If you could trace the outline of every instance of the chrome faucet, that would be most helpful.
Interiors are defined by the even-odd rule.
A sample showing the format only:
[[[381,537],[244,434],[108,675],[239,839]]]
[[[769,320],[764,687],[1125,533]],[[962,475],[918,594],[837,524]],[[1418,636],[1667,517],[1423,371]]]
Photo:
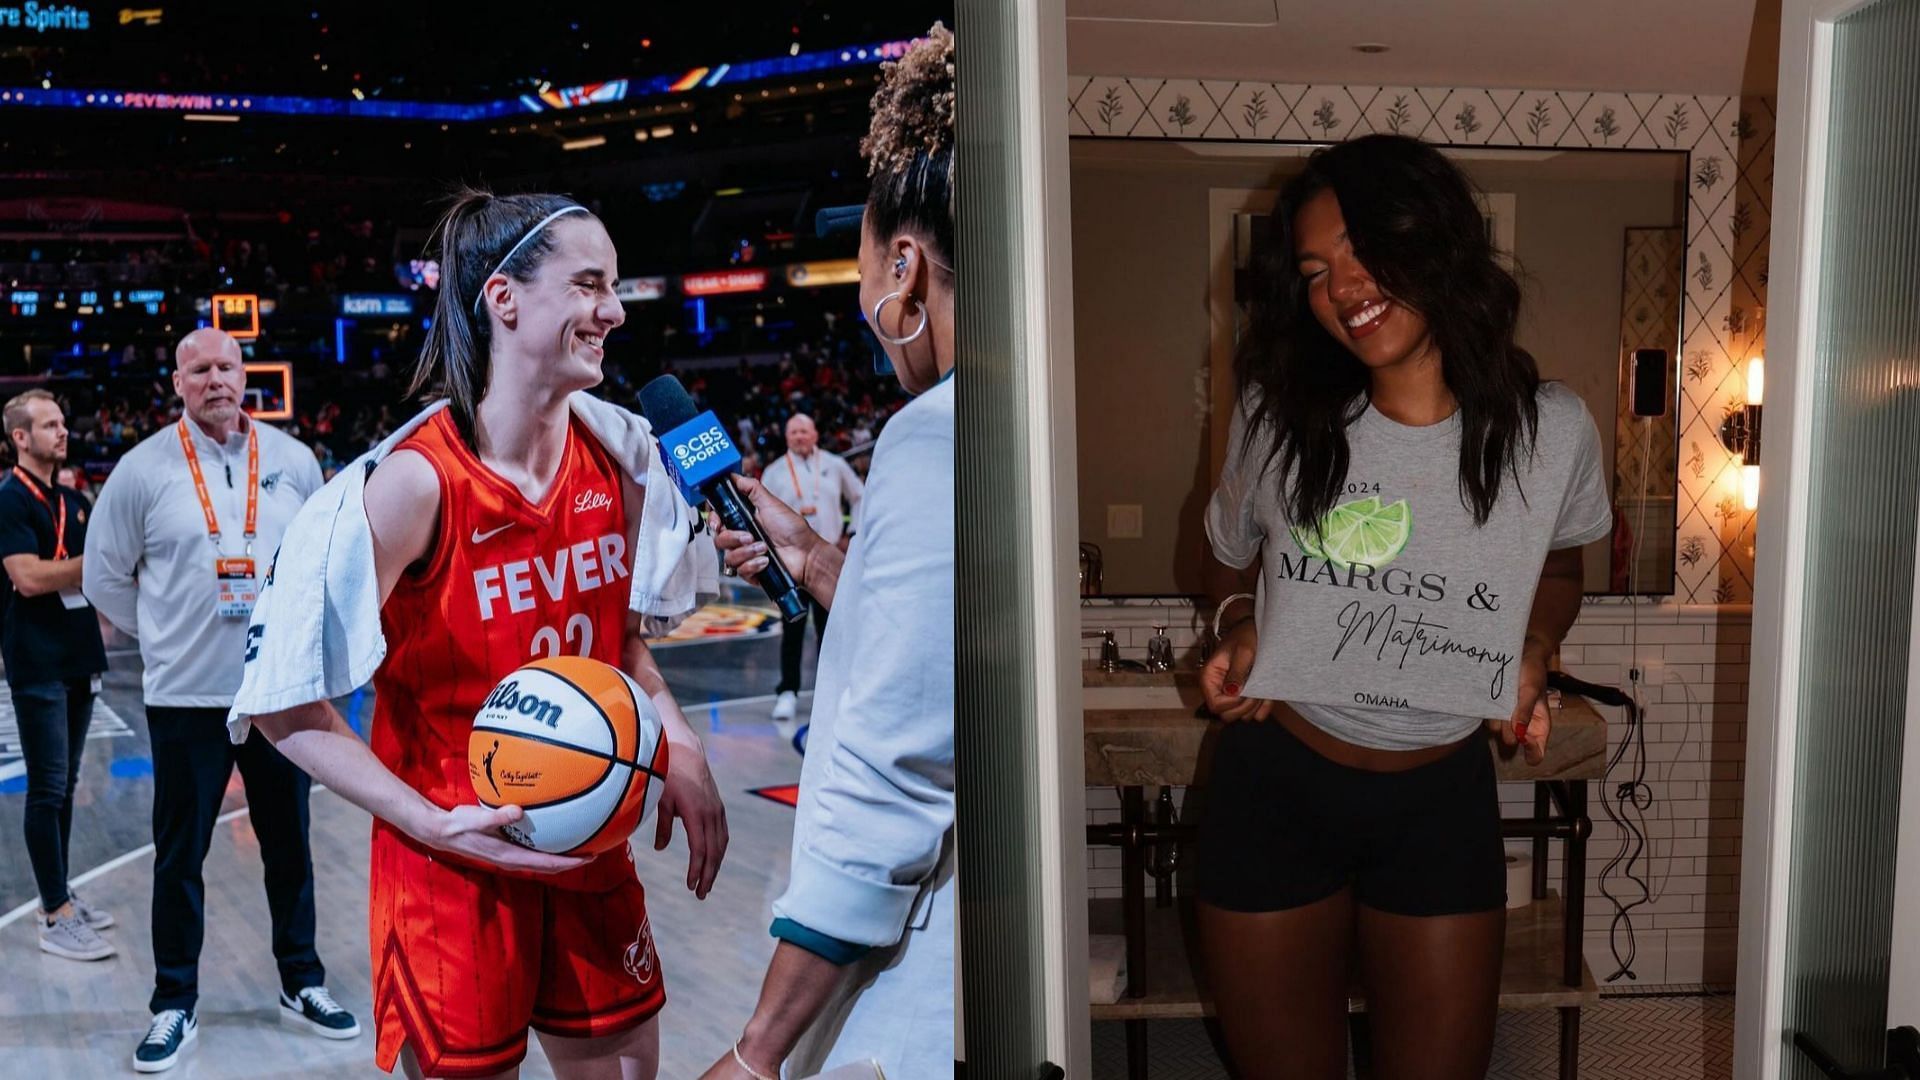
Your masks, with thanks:
[[[1081,639],[1097,636],[1102,637],[1101,654],[1099,666],[1102,671],[1111,673],[1120,670],[1122,665],[1113,631],[1110,629],[1082,630]]]
[[[1170,639],[1166,634],[1167,627],[1163,625],[1154,625],[1154,636],[1148,641],[1146,666],[1147,670],[1153,672],[1162,672],[1171,671],[1174,666],[1173,646]]]

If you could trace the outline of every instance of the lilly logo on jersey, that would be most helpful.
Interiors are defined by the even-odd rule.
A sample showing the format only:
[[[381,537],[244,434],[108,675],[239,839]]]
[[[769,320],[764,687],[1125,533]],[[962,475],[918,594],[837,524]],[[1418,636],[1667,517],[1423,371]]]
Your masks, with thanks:
[[[593,490],[577,494],[573,504],[573,513],[580,513],[612,506],[612,500],[609,494],[603,490]]]
[[[555,728],[564,713],[560,705],[534,695],[519,693],[517,680],[511,680],[496,687],[482,705],[482,711],[494,710],[528,717],[551,728]],[[512,777],[503,775],[503,779],[511,781]]]

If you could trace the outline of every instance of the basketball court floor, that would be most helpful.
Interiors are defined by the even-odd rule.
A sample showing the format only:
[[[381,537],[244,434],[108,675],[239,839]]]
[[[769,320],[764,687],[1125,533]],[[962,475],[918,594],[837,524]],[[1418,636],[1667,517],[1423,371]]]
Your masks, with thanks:
[[[124,642],[114,649],[86,751],[74,812],[70,875],[77,892],[118,919],[104,934],[120,951],[108,960],[82,964],[40,952],[32,916],[38,905],[22,837],[25,780],[10,701],[0,692],[0,1063],[0,1075],[38,1080],[132,1076],[132,1052],[146,1028],[153,974],[150,935],[152,765],[143,716],[138,653]],[[715,778],[727,802],[731,845],[713,891],[701,902],[685,889],[686,849],[679,830],[667,851],[653,852],[651,821],[636,836],[635,852],[668,988],[662,1017],[661,1077],[693,1077],[727,1050],[749,1016],[771,948],[769,906],[786,879],[793,812],[780,789],[798,782],[801,760],[767,717],[778,676],[778,635],[765,627],[734,635],[708,628],[657,650],[660,665],[694,727],[703,733]],[[205,867],[207,932],[200,973],[199,1037],[168,1076],[189,1080],[235,1077],[376,1077],[367,937],[368,814],[317,786],[311,800],[319,949],[331,991],[363,1024],[360,1038],[335,1043],[281,1025],[260,857],[236,770]],[[336,703],[363,732],[373,713],[371,691]],[[535,1038],[520,1074],[530,1079],[552,1076]],[[815,654],[809,626],[804,683],[811,688]],[[810,692],[801,693],[802,717],[811,706]]]

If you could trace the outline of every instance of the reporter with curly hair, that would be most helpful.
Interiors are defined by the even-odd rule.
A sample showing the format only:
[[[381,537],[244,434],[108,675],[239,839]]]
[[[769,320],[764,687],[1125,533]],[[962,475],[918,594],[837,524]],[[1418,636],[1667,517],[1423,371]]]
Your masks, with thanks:
[[[773,908],[776,947],[754,1013],[739,1040],[703,1075],[710,1080],[764,1080],[850,1066],[858,1075],[916,1078],[946,1075],[953,1062],[955,1009],[954,694],[954,46],[952,34],[938,24],[884,70],[863,152],[869,161],[870,193],[860,219],[860,304],[902,388],[915,398],[889,421],[876,446],[862,509],[863,526],[844,555],[759,482],[736,478],[780,560],[833,618],[824,635],[795,825],[789,882]],[[716,535],[729,568],[749,579],[767,567],[768,549],[743,532]]]

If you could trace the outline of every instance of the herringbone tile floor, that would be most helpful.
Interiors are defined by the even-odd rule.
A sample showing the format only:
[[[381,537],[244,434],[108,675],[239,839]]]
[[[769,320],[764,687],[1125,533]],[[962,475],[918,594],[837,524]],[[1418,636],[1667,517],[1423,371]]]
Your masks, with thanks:
[[[1729,994],[1679,996],[1611,997],[1582,1012],[1580,1080],[1731,1080],[1733,997]],[[1558,1014],[1550,1010],[1502,1013],[1498,1022],[1494,1057],[1488,1080],[1550,1080],[1558,1074]],[[1150,1024],[1149,1044],[1152,1080],[1224,1080],[1227,1076],[1204,1027],[1199,1021],[1163,1021]],[[1095,1080],[1124,1080],[1126,1073],[1124,1025],[1117,1023],[1094,1024],[1093,1041]]]

